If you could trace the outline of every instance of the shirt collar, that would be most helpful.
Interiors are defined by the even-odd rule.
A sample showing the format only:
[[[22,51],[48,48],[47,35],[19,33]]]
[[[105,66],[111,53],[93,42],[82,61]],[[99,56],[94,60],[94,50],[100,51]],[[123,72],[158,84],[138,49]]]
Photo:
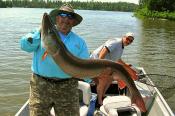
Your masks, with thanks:
[[[124,49],[124,46],[123,39],[121,39],[122,45],[122,49]]]

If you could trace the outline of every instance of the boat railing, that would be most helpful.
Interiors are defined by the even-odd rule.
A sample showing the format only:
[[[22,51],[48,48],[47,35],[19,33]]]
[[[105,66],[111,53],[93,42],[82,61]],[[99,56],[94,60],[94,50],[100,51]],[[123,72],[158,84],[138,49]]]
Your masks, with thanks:
[[[142,70],[142,71],[147,82],[144,84],[147,84],[149,89],[153,96],[153,100],[155,100],[155,97],[159,97],[159,99],[160,101],[161,99],[160,104],[161,102],[164,107],[162,107],[162,109],[165,108],[165,112],[166,110],[169,115],[170,116],[174,116],[174,114],[167,103],[158,89],[151,79],[150,79],[146,73],[147,72],[143,69],[145,68],[139,67],[138,69]]]

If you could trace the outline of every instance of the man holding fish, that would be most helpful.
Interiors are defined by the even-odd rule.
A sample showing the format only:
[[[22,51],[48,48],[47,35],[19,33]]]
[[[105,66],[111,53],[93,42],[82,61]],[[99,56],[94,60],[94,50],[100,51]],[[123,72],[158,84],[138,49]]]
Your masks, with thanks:
[[[120,78],[125,81],[131,93],[131,99],[142,111],[146,111],[143,100],[136,87],[132,79],[130,79],[129,75],[122,65],[109,61],[105,60],[101,60],[93,59],[88,60],[89,56],[86,44],[84,40],[77,35],[71,31],[72,27],[76,26],[82,21],[82,17],[78,14],[74,12],[73,8],[68,4],[62,6],[58,9],[52,10],[48,16],[45,12],[43,16],[41,30],[32,32],[21,38],[21,48],[25,51],[29,52],[33,52],[33,56],[32,71],[33,73],[30,84],[30,99],[29,103],[30,109],[30,115],[33,116],[40,115],[45,116],[49,115],[51,107],[54,107],[55,113],[57,115],[64,116],[79,116],[79,97],[77,88],[78,84],[77,78],[85,79],[85,77],[89,77],[93,78],[97,76],[106,72],[110,72],[115,77],[116,74],[121,75],[116,78]],[[56,28],[54,24],[53,26],[52,20],[56,23]]]
[[[124,48],[129,45],[134,41],[134,34],[130,32],[128,32],[121,38],[113,38],[108,40],[103,44],[101,46],[94,50],[90,56],[91,58],[96,59],[106,59],[111,60],[124,66],[130,74],[133,80],[137,80],[138,79],[136,71],[133,70],[130,66],[131,65],[126,64],[121,58],[121,57],[123,53]],[[103,96],[98,96],[99,99],[102,99],[102,97],[106,96],[104,95],[106,91],[110,84],[113,80],[112,79],[108,77],[108,81],[102,81],[100,82],[107,83],[108,83],[104,91]],[[126,86],[126,84],[121,80],[117,80],[119,88],[124,90],[124,89]],[[98,76],[98,81],[100,78],[101,80],[105,79],[104,75],[103,75],[99,77]],[[99,88],[101,89],[97,88],[97,92],[99,91],[103,91],[101,87]],[[95,79],[95,82],[98,83],[97,81],[97,79]],[[99,101],[100,103],[103,101]],[[108,76],[107,74],[106,76]]]
[[[52,55],[47,54],[46,50],[43,46],[43,44],[41,40],[41,34],[40,30],[36,30],[22,37],[20,43],[21,41],[21,49],[28,52],[33,52],[33,60],[31,69],[32,69],[33,74],[30,83],[30,103],[29,101],[30,109],[30,115],[33,116],[48,116],[50,112],[51,107],[53,106],[56,114],[62,116],[68,116],[72,115],[77,116],[79,115],[79,101],[78,88],[77,90],[78,84],[78,80],[65,73],[61,69],[57,64],[55,64],[51,56]],[[80,37],[70,30],[75,26],[82,22],[82,17],[78,14],[74,12],[73,8],[69,5],[67,4],[62,6],[61,5],[60,9],[55,9],[50,12],[50,14],[53,18],[56,23],[59,35],[60,35],[62,40],[66,46],[76,57],[85,58],[89,58],[89,55],[87,47],[85,41]]]

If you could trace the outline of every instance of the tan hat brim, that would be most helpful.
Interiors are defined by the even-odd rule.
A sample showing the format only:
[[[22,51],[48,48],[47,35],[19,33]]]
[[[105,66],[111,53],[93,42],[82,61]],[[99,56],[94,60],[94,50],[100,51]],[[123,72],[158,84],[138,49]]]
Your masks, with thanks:
[[[53,22],[56,24],[56,15],[57,17],[59,13],[69,13],[73,15],[76,21],[73,26],[75,26],[79,24],[80,24],[83,19],[79,14],[75,13],[62,10],[55,9],[53,10],[49,13],[49,14]]]

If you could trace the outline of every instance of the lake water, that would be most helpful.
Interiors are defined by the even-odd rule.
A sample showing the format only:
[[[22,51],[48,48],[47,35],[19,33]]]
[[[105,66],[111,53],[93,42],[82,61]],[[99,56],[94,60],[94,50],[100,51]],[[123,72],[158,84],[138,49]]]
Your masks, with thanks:
[[[101,11],[77,10],[78,13],[82,15],[84,19],[82,23],[74,28],[73,31],[77,33],[84,38],[87,43],[90,52],[99,46],[108,39],[115,37],[120,37],[126,33],[131,31],[135,33],[135,41],[129,46],[125,48],[124,55],[122,56],[125,61],[132,64],[135,66],[145,67],[144,68],[148,74],[156,74],[151,76],[153,80],[160,89],[163,95],[170,106],[175,113],[175,88],[175,44],[175,22],[166,20],[159,20],[153,19],[141,20],[134,17],[132,12],[123,12]],[[1,8],[0,11],[0,115],[5,116],[14,115],[24,103],[28,99],[29,91],[29,82],[31,74],[31,70],[30,68],[31,62],[31,58],[32,54],[27,53],[21,50],[19,43],[20,37],[26,34],[35,28],[39,27],[44,12],[48,12],[52,9],[18,8]]]

